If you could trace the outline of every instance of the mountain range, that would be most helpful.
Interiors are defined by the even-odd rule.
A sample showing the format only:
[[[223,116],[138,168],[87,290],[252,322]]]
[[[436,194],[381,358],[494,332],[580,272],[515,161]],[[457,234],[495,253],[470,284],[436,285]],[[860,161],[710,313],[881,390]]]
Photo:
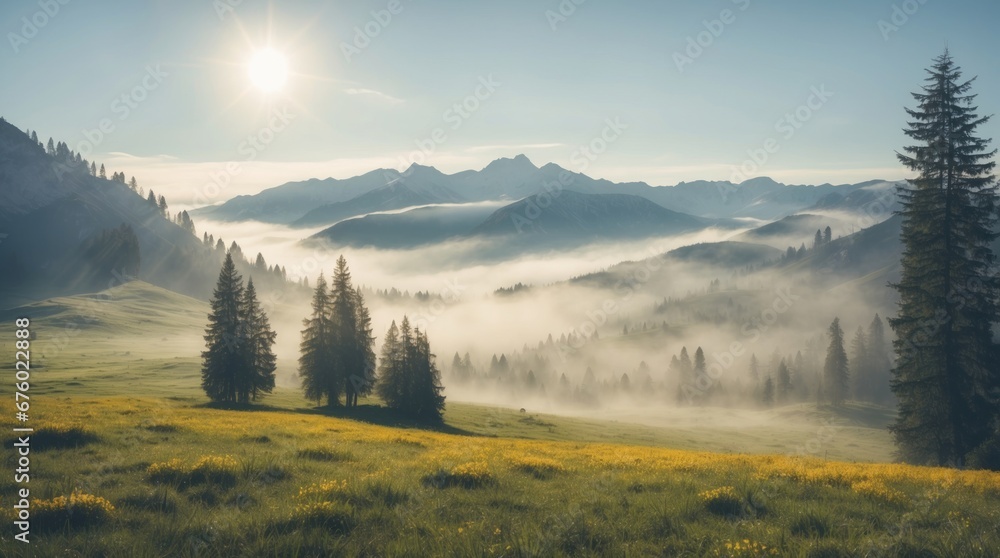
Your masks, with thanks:
[[[877,185],[894,184],[881,181],[839,185],[797,186],[781,184],[763,176],[740,183],[697,181],[666,187],[651,186],[643,182],[617,183],[570,171],[552,163],[537,168],[525,155],[495,160],[480,171],[470,170],[448,175],[434,168],[415,164],[402,172],[391,169],[378,169],[357,177],[341,180],[331,178],[290,183],[265,190],[253,196],[239,196],[220,205],[198,209],[191,214],[223,221],[256,220],[299,227],[316,227],[333,224],[349,218],[425,205],[505,201],[512,202],[552,190],[568,190],[582,194],[613,194],[638,196],[671,211],[711,219],[742,218],[774,220],[823,203],[830,209],[860,206],[872,193],[854,194],[860,190],[869,190]]]

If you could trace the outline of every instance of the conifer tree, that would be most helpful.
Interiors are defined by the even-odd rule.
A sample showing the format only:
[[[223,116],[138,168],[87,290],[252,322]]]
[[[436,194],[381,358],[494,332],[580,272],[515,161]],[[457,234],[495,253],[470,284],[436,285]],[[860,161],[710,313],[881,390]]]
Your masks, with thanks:
[[[885,334],[884,322],[877,313],[869,326],[867,335],[868,345],[868,365],[872,380],[872,400],[876,403],[885,403],[890,397],[890,379],[891,365],[889,355],[889,347]]]
[[[360,346],[358,342],[357,329],[358,312],[356,294],[351,283],[351,275],[344,257],[340,256],[337,261],[332,281],[331,296],[331,340],[333,373],[341,384],[347,399],[346,404],[353,407],[356,403],[356,394],[352,388],[352,375],[356,376],[363,365],[360,355]]]
[[[272,349],[276,339],[276,333],[272,330],[267,316],[258,301],[252,278],[249,278],[245,289],[240,311],[242,343],[246,356],[246,369],[241,376],[240,402],[247,403],[248,399],[256,401],[261,394],[273,392],[275,383],[276,357]]]
[[[778,379],[777,384],[777,400],[783,403],[787,402],[790,397],[792,388],[791,375],[790,370],[786,363],[785,359],[782,359],[779,365],[777,375]]]
[[[765,380],[762,391],[761,402],[768,407],[773,406],[775,398],[775,390],[774,383],[771,377],[769,375]]]
[[[825,393],[831,403],[838,406],[843,404],[847,398],[849,387],[849,375],[847,355],[844,346],[844,335],[839,318],[835,318],[829,327],[830,343],[828,348],[824,367]]]
[[[863,327],[859,326],[851,342],[851,355],[849,363],[850,370],[852,371],[855,399],[862,400],[872,400],[871,395],[874,385],[869,364],[869,352],[867,336]]]
[[[233,254],[234,260],[242,262],[246,262],[246,258],[245,258],[241,248],[235,240],[229,245],[229,252]]]
[[[304,378],[309,377],[306,387],[307,397],[316,401],[326,397],[328,406],[338,405],[341,392],[346,396],[346,406],[357,407],[359,396],[367,395],[372,392],[377,369],[375,357],[370,314],[365,306],[361,290],[352,287],[350,272],[342,255],[337,262],[330,291],[322,275],[314,296],[312,317],[306,321],[306,329],[303,333],[302,354],[300,361],[300,373]],[[263,257],[259,256],[256,264],[266,267]]]
[[[690,382],[693,381],[693,376],[694,368],[685,345],[682,349],[679,356],[681,379],[682,383]]]
[[[209,315],[209,324],[204,338],[207,348],[202,354],[202,386],[209,398],[216,402],[234,403],[238,401],[240,386],[240,374],[245,368],[245,354],[241,345],[240,307],[244,294],[242,278],[237,271],[231,256],[227,254],[211,301],[211,311]]]
[[[699,346],[696,350],[693,365],[693,371],[695,379],[703,376],[706,372],[706,360],[703,349]]]
[[[330,312],[331,302],[326,280],[321,273],[317,282],[312,301],[312,316],[304,320],[305,328],[302,332],[302,340],[300,346],[299,371],[307,399],[320,402],[325,398],[329,407],[337,406],[342,385],[335,373],[331,343],[333,328]]]
[[[377,376],[377,364],[374,349],[374,337],[370,314],[365,304],[361,289],[357,288],[355,292],[356,308],[357,314],[354,333],[357,355],[356,367],[349,377],[347,389],[349,406],[357,406],[357,400],[359,396],[368,396],[373,392]]]
[[[382,348],[382,356],[378,374],[377,393],[388,406],[414,418],[432,422],[440,421],[444,406],[443,388],[440,383],[440,373],[437,368],[426,335],[418,329],[411,329],[409,319],[405,316],[398,330],[394,321],[391,325]]]
[[[445,398],[442,394],[443,390],[440,380],[440,373],[435,363],[435,355],[431,352],[427,336],[417,328],[414,333],[414,361],[409,371],[412,377],[409,383],[413,386],[411,413],[415,418],[430,422],[440,422],[444,411]]]
[[[947,51],[935,59],[921,92],[912,93],[918,107],[906,110],[910,118],[905,133],[916,142],[897,155],[902,164],[919,175],[900,190],[903,252],[900,281],[893,285],[900,297],[898,317],[889,320],[897,338],[893,345],[897,356],[891,387],[899,402],[897,419],[892,428],[900,457],[908,462],[963,466],[969,453],[997,435],[998,395],[1000,391],[1000,369],[995,365],[997,354],[991,331],[1000,314],[1000,283],[991,269],[997,259],[990,246],[997,238],[997,193],[993,175],[995,150],[977,132],[991,117],[978,117],[971,85]]]
[[[404,361],[403,348],[396,322],[394,320],[386,334],[381,351],[381,356],[378,369],[378,382],[376,386],[377,395],[391,408],[397,409],[402,407],[405,395],[403,365]],[[409,327],[408,320],[406,320],[406,327]]]

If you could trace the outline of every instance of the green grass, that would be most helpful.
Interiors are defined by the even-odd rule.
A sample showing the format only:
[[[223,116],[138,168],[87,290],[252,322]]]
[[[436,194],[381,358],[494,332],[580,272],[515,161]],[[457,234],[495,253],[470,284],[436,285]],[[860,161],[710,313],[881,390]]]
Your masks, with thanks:
[[[50,397],[39,403],[40,420],[50,425],[83,425],[88,435],[74,448],[35,446],[32,464],[32,498],[46,501],[78,492],[107,500],[115,509],[110,513],[68,514],[34,533],[32,547],[5,544],[9,556],[279,556],[727,556],[725,544],[746,539],[789,556],[990,556],[999,553],[1000,475],[983,477],[970,484],[943,482],[949,473],[905,467],[897,476],[859,464],[844,474],[881,479],[866,485],[840,480],[837,465],[816,480],[777,474],[781,470],[823,471],[824,462],[782,458],[770,470],[765,457],[719,455],[621,445],[509,439],[465,433],[453,424],[438,431],[374,425],[304,409],[224,410],[189,401],[148,398]],[[0,482],[3,508],[9,509],[14,484],[7,478]]]

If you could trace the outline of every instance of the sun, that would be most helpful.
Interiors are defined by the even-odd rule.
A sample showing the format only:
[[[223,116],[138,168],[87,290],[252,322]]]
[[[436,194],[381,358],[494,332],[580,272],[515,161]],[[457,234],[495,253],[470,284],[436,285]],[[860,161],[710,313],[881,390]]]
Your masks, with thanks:
[[[251,82],[259,91],[266,93],[275,93],[283,89],[289,78],[289,69],[287,60],[283,54],[269,47],[257,51],[252,55],[247,65],[248,75]]]

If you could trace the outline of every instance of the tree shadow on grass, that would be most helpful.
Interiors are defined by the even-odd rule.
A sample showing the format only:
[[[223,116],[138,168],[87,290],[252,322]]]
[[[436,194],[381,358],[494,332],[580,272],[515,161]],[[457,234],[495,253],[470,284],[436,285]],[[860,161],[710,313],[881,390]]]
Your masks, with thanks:
[[[190,406],[194,408],[244,412],[289,412],[295,410],[285,407],[278,407],[260,403],[249,403],[245,404],[239,403],[207,402],[201,403],[192,403]]]
[[[894,421],[895,413],[891,408],[875,405],[853,402],[849,402],[842,406],[824,406],[825,410],[832,413],[838,420],[845,421],[851,424],[872,428],[885,428]]]
[[[454,435],[471,436],[479,436],[479,434],[440,422],[421,421],[384,406],[368,404],[362,404],[354,408],[338,407],[316,407],[309,409],[294,409],[293,412],[315,414],[356,421],[382,426],[404,429],[412,429],[425,430]]]
[[[482,436],[476,433],[449,425],[442,422],[433,422],[417,420],[384,406],[369,404],[362,404],[353,408],[348,408],[343,406],[331,407],[326,406],[307,408],[299,408],[277,407],[260,403],[239,404],[214,402],[192,404],[193,408],[221,410],[239,412],[258,412],[265,411],[269,412],[319,415],[361,422],[376,425],[396,428],[425,430],[447,434],[466,436]]]

